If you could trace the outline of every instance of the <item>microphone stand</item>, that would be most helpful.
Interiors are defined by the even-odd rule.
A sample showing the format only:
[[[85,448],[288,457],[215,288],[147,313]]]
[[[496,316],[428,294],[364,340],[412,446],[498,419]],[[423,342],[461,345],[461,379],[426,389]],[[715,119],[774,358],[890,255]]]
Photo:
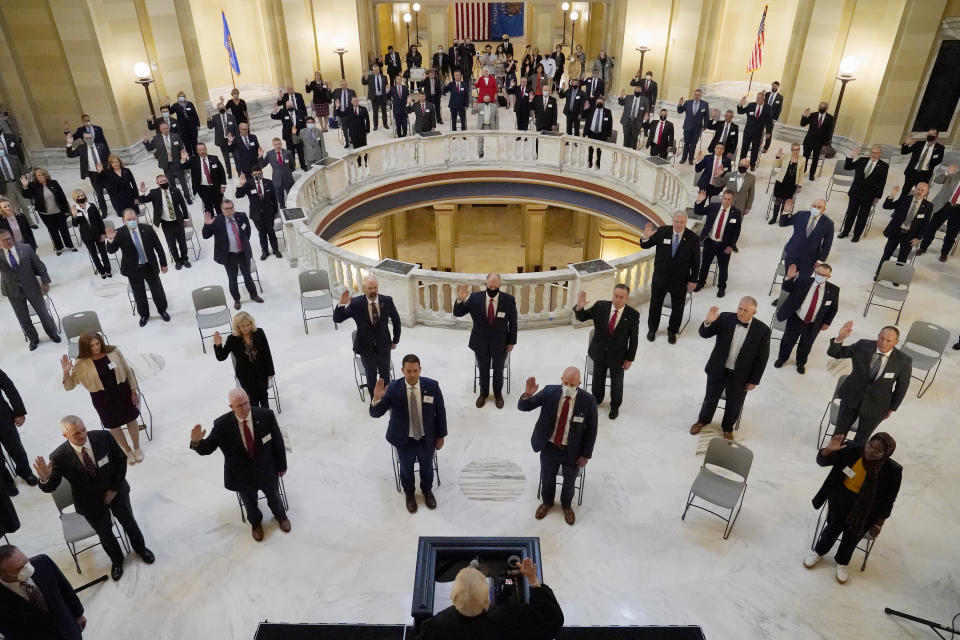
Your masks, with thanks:
[[[884,610],[885,613],[903,618],[928,626],[941,638],[946,640],[946,636],[940,633],[940,630],[946,631],[951,633],[951,637],[955,634],[960,634],[960,629],[943,626],[933,621],[921,618],[886,607]]]

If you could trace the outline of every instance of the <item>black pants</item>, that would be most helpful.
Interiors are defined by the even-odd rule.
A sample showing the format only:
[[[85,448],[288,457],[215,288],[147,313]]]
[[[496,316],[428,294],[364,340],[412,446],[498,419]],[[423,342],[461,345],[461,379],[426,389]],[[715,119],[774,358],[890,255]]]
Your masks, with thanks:
[[[269,508],[278,522],[286,519],[285,510],[279,492],[279,480],[272,483],[256,488],[237,491],[246,510],[246,516],[249,524],[253,527],[259,526],[263,519],[263,514],[259,507],[258,491],[263,491]]]
[[[572,505],[575,489],[575,481],[580,469],[576,464],[570,464],[566,447],[558,447],[549,441],[540,452],[541,472],[541,502],[551,507],[554,503],[556,490],[556,477],[558,472],[562,473],[563,479],[560,500],[563,507],[568,508]]]
[[[776,360],[785,361],[789,358],[794,346],[798,343],[796,357],[796,366],[805,366],[813,344],[821,328],[814,323],[806,324],[795,314],[791,314],[787,320]]]
[[[4,424],[0,425],[0,443],[12,459],[14,463],[17,475],[23,478],[33,475],[27,455],[23,446],[16,426],[11,418]]]
[[[394,112],[394,120],[396,135],[399,137],[406,137],[408,134],[409,124],[408,119],[408,115],[405,111],[401,113]]]
[[[251,299],[258,297],[256,286],[251,275],[250,266],[250,260],[244,256],[242,252],[236,253],[228,252],[224,266],[227,273],[229,289],[234,300],[239,302],[240,298],[239,288],[237,282],[238,271],[243,274],[244,282]]]
[[[434,106],[437,119],[437,124],[443,124],[442,115],[441,105],[441,101],[442,95],[438,94],[432,98],[427,98]]]
[[[809,176],[812,181],[814,179],[818,166],[822,149],[822,144],[815,144],[817,145],[810,146],[804,145],[803,152],[804,157],[807,161],[807,166],[809,166]]]
[[[62,251],[65,246],[72,249],[74,247],[70,233],[68,229],[65,214],[61,213],[52,214],[40,213],[40,217],[47,229],[55,249],[58,252]]]
[[[623,145],[625,148],[636,149],[639,135],[643,131],[642,126],[634,126],[630,124],[623,124]]]
[[[378,379],[382,379],[387,382],[391,381],[390,360],[390,354],[388,353],[382,356],[376,352],[368,354],[361,354],[361,361],[364,368],[367,386],[370,395],[372,398],[375,385]]]
[[[165,312],[167,307],[167,299],[158,273],[154,272],[149,265],[135,266],[133,272],[127,277],[133,293],[138,314],[142,319],[150,316],[148,301],[146,294],[146,286],[149,286],[154,304],[160,313]]]
[[[501,396],[503,385],[503,372],[507,354],[506,351],[493,351],[489,347],[485,347],[475,352],[477,363],[479,380],[480,396],[486,396],[489,394],[490,382],[490,370],[493,369],[493,389],[495,396]]]
[[[598,405],[602,402],[605,396],[605,391],[607,372],[609,371],[611,383],[611,409],[617,409],[622,403],[623,391],[624,371],[621,365],[609,365],[606,360],[606,354],[601,358],[594,362],[592,376],[592,393],[595,398]]]
[[[187,151],[190,156],[196,155],[196,147],[198,139],[198,130],[195,128],[182,126],[179,131],[186,151]]]
[[[268,242],[270,247],[274,253],[279,252],[278,245],[278,240],[274,226],[275,216],[272,215],[265,221],[259,218],[253,220],[254,226],[257,228],[262,254],[268,254]]]
[[[413,496],[415,492],[415,483],[414,466],[415,462],[419,462],[420,483],[421,491],[425,494],[431,492],[434,476],[433,463],[434,449],[430,447],[427,437],[423,437],[418,441],[409,437],[406,444],[396,448],[400,469],[399,473],[401,486],[406,496]]]
[[[765,126],[764,141],[762,151],[764,152],[768,151],[770,145],[772,140],[772,135],[774,127],[776,120],[771,119],[768,125]]]
[[[219,147],[223,160],[225,167],[226,174],[228,179],[232,178],[232,173],[231,162],[232,152],[227,144]],[[237,170],[240,174],[239,166]],[[235,158],[234,161],[235,164]]]
[[[466,107],[455,108],[450,108],[451,118],[451,125],[452,131],[457,131],[457,121],[459,117],[461,124],[461,130],[467,130],[466,117]]]
[[[529,126],[530,113],[528,108],[526,111],[520,111],[516,112],[516,126],[519,131],[524,131],[528,130]]]
[[[189,256],[186,241],[183,221],[176,221],[161,221],[161,226],[171,258],[177,266],[189,261]]]
[[[40,319],[44,330],[50,338],[59,335],[56,324],[50,314],[43,296],[28,297],[24,295],[13,297],[7,297],[12,307],[24,333],[30,342],[38,342],[39,336],[29,314],[28,301]]]
[[[863,533],[858,531],[853,531],[846,523],[847,518],[858,496],[841,484],[833,490],[828,498],[828,507],[826,524],[815,546],[815,552],[820,555],[826,555],[834,545],[838,537],[843,536],[834,559],[838,565],[848,565]]]
[[[720,243],[708,237],[703,240],[703,251],[698,280],[698,285],[702,287],[706,282],[710,266],[715,258],[718,265],[718,290],[725,291],[727,284],[728,270],[731,254],[726,253],[721,247]]]
[[[211,185],[197,185],[197,194],[201,201],[204,212],[210,212],[216,215],[222,215],[221,206],[223,198],[223,194],[219,188]]]
[[[954,205],[946,204],[934,213],[925,230],[920,246],[921,250],[926,250],[932,242],[936,233],[946,220],[947,223],[947,231],[941,249],[941,255],[948,255],[956,242],[957,238],[960,233],[960,205]]]
[[[580,126],[581,122],[579,114],[566,114],[566,134],[569,135],[574,134],[580,137],[581,133],[581,128]]]
[[[850,233],[851,229],[853,230],[853,238],[857,240],[859,239],[866,225],[873,202],[871,198],[862,199],[850,197],[848,201],[848,205],[842,225],[840,235],[845,235]]]
[[[111,267],[106,247],[104,242],[97,239],[88,238],[83,240],[96,269],[98,273],[102,275],[111,273]]]
[[[375,129],[379,127],[380,114],[381,114],[384,127],[387,128],[387,105],[386,95],[371,96],[371,105],[374,127]]]
[[[733,370],[725,369],[723,374],[719,376],[708,374],[705,395],[700,411],[698,421],[704,424],[711,424],[721,396],[725,391],[725,405],[724,414],[721,425],[724,432],[732,432],[741,412],[746,394],[745,384],[735,379]]]
[[[854,440],[857,444],[865,445],[874,431],[882,420],[883,416],[875,417],[865,417],[860,414],[861,406],[854,406],[842,400],[839,408],[835,433],[846,435],[855,421],[859,420],[856,433]]]
[[[912,246],[909,231],[905,231],[898,229],[887,239],[880,262],[876,271],[878,275],[881,266],[885,262],[897,251],[897,262],[905,263],[909,255]]]
[[[748,136],[745,132],[742,142],[740,154],[739,158],[742,159],[747,156],[749,151],[750,157],[750,166],[751,170],[755,169],[763,140],[763,130],[761,129],[754,132]]]
[[[248,395],[251,406],[269,409],[268,399],[269,393],[269,377],[265,377],[255,380],[241,380],[240,385]]]
[[[106,179],[94,171],[88,172],[88,176],[96,196],[99,209],[105,217],[107,210],[106,201],[104,195],[107,185]]]
[[[120,545],[113,532],[111,514],[114,516],[129,538],[132,547],[135,551],[142,552],[146,547],[143,535],[133,515],[128,491],[122,491],[115,496],[113,500],[103,512],[95,516],[84,516],[97,534],[105,551],[110,558],[112,563],[118,564],[123,562],[124,555]]]
[[[675,284],[668,282],[661,282],[655,279],[651,282],[651,295],[649,304],[648,327],[649,331],[657,331],[660,323],[663,301],[667,295],[671,295],[671,311],[668,324],[668,332],[678,334],[683,315],[687,289],[686,282]]]
[[[908,194],[913,187],[920,182],[926,182],[929,186],[933,172],[932,170],[921,171],[916,169],[914,169],[904,172],[905,177],[903,186],[901,192],[903,194]]]
[[[588,149],[588,166],[593,167],[594,148],[591,144]],[[598,169],[600,167],[601,157],[601,149],[596,147],[596,165]]]
[[[188,186],[185,170],[174,170],[169,164],[168,167],[164,172],[167,179],[170,184],[175,184],[177,180],[180,185],[181,191],[189,204],[192,204],[191,191]],[[176,163],[179,168],[179,158]]]
[[[666,160],[668,154],[669,148],[666,144],[658,145],[654,143],[650,145],[650,156],[652,157],[656,156]]]

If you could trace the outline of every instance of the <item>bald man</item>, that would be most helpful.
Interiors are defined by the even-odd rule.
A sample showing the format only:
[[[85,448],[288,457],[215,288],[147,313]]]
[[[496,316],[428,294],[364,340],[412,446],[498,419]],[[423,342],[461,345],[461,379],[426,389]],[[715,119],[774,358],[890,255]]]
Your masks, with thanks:
[[[356,335],[353,346],[354,352],[361,357],[361,361],[364,367],[368,392],[372,398],[377,380],[391,381],[391,350],[396,348],[400,338],[401,322],[398,312],[390,296],[380,295],[377,277],[369,275],[362,280],[363,294],[350,299],[349,290],[343,290],[338,306],[334,310],[333,319],[336,324],[351,318],[356,322]],[[392,338],[388,323],[392,323]]]
[[[861,148],[857,146],[845,160],[843,169],[854,172],[854,179],[848,192],[848,205],[840,233],[837,237],[841,239],[846,238],[852,230],[853,234],[852,242],[858,242],[865,227],[871,209],[883,195],[888,172],[888,164],[881,159],[883,146],[878,144],[870,148],[869,157],[859,157]]]
[[[258,491],[262,491],[281,531],[288,533],[291,529],[279,491],[279,479],[286,475],[287,465],[283,437],[272,410],[251,406],[246,392],[241,388],[234,388],[228,395],[230,411],[215,420],[210,435],[198,424],[193,427],[190,436],[190,447],[200,455],[208,455],[220,448],[224,457],[224,485],[226,489],[237,492],[246,509],[247,519],[252,528],[252,538],[258,542],[263,541],[262,513],[258,505]]]
[[[541,469],[541,503],[535,513],[536,519],[543,519],[553,506],[556,489],[556,478],[558,471],[562,474],[561,505],[566,523],[572,526],[575,522],[575,514],[572,508],[575,480],[581,467],[585,467],[592,455],[597,435],[598,413],[596,401],[591,394],[579,388],[581,377],[580,370],[572,366],[565,369],[561,377],[561,385],[548,385],[540,392],[534,376],[527,379],[524,393],[518,401],[518,410],[531,411],[540,407],[540,414],[536,423],[531,440],[533,451],[540,453]]]

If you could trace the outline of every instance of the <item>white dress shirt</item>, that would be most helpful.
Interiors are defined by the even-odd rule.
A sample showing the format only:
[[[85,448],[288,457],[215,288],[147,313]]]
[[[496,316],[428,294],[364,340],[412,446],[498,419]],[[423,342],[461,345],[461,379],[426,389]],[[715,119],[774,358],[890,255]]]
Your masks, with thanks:
[[[723,232],[729,221],[730,215],[730,209],[724,208],[722,206],[716,217],[710,234],[710,238],[716,241],[722,240]]]
[[[68,441],[75,452],[82,465],[83,463],[82,450],[86,450],[91,460],[93,460],[95,465],[97,461],[90,442],[88,438],[83,445],[79,447],[72,442]]]
[[[801,305],[796,312],[797,317],[804,320],[809,310],[812,300],[813,295],[817,288],[816,282],[813,282],[810,287]],[[825,286],[826,282],[820,285],[820,290],[816,307],[815,307],[813,316],[815,317],[819,310],[823,306],[824,300]]]
[[[371,309],[371,304],[375,305],[377,310],[378,318],[380,314],[381,308],[378,295],[372,301],[365,296],[365,302],[368,315],[372,325],[373,321],[373,315]]]
[[[95,144],[87,144],[87,149],[88,171],[95,172],[96,170],[96,165],[100,163],[99,154],[96,153]]]
[[[208,171],[210,171],[210,175],[212,179],[212,170],[210,170],[210,165],[209,156],[205,156],[200,159],[201,166],[200,169],[200,180],[201,185],[208,186],[212,184],[207,178],[207,173],[204,169],[204,166],[206,166]]]
[[[727,359],[725,363],[725,367],[731,370],[735,369],[736,362],[746,336],[749,330],[749,321],[747,327],[744,327],[739,323],[735,326]]]
[[[256,440],[254,434],[252,411],[246,416],[247,417],[242,419],[236,416],[237,422],[237,427],[239,431],[241,440],[245,449],[250,453],[248,448],[247,441],[245,437],[243,423],[246,422],[251,435],[254,440],[254,445],[256,448]]]
[[[622,318],[625,307],[618,310],[611,303],[611,309],[610,313],[608,317],[608,328],[609,326],[609,322],[613,317],[615,312],[618,312],[614,324],[614,330],[618,325]]]
[[[8,264],[12,266],[10,259],[10,255],[12,254],[17,263],[19,269],[20,262],[20,258],[19,254],[14,246],[9,249],[5,250],[5,257]]]
[[[929,163],[935,143],[927,143],[923,149],[920,156],[920,160],[918,163],[918,169],[924,171],[929,170]]]
[[[875,352],[871,357],[871,363],[872,361],[873,355],[879,354],[881,357],[880,366],[876,376],[872,379],[876,380],[882,377],[884,371],[890,354],[890,352],[884,353],[877,348]],[[869,362],[868,364],[868,374],[869,372]]]
[[[166,189],[167,190],[161,189],[163,200],[163,204],[161,216],[161,220],[167,222],[175,222],[176,220],[175,213],[173,213],[173,206],[172,197],[170,193],[170,188]]]
[[[412,386],[404,379],[405,402],[409,408],[411,390],[413,390],[414,399],[418,409],[421,420],[421,427],[425,432],[425,428],[423,416],[423,405],[420,385],[418,380],[417,384]],[[414,437],[412,425],[408,422],[408,437]]]
[[[564,389],[557,407],[556,418],[558,422],[561,414],[563,405],[566,398],[570,396],[570,402],[568,412],[564,426],[562,441],[562,446],[566,446],[568,442],[568,438],[570,430],[578,388],[574,388],[574,390],[568,394],[568,390]],[[557,433],[557,429],[559,425],[555,425],[555,428],[550,437],[550,442],[554,444]]]

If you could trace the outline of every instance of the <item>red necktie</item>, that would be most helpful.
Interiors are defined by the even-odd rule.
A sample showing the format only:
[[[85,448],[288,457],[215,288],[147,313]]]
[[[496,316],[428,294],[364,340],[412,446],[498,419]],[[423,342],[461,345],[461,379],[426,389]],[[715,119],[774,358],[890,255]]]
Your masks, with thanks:
[[[242,422],[243,432],[245,444],[249,457],[252,459],[256,459],[256,448],[253,435],[247,423],[248,422],[245,418]]]
[[[762,111],[762,107],[759,103],[755,111],[755,116],[758,120],[759,119]]]
[[[815,289],[811,302],[810,306],[804,318],[804,324],[810,324],[813,320],[818,302],[820,285],[818,284]]]
[[[661,144],[661,137],[664,125],[663,126],[663,122],[661,122],[658,127],[657,135],[656,144],[659,145]]]
[[[208,158],[204,157],[203,162],[203,166],[205,177],[208,183],[212,184],[211,174],[210,173],[207,159]]]
[[[822,113],[819,117],[818,122],[818,128],[822,127],[823,119],[823,115]]]
[[[277,159],[278,165],[283,165],[283,159],[282,152],[277,152]]]
[[[88,453],[86,447],[81,449],[82,460],[84,467],[91,477],[95,477],[98,475],[96,466],[93,460]]]
[[[721,236],[726,215],[726,209],[722,209],[717,223],[715,235],[715,240],[721,240]]]
[[[261,199],[263,198],[262,183],[261,185],[260,179],[256,181],[258,195]]]
[[[614,308],[613,314],[610,319],[608,325],[608,331],[611,335],[614,331],[617,322],[618,310]]]
[[[553,442],[555,446],[560,447],[563,443],[563,438],[566,426],[567,419],[569,411],[571,397],[567,396],[564,401],[558,420],[555,437]]]
[[[494,300],[490,299],[488,304],[487,315],[487,320],[489,325],[492,326],[495,324],[495,315],[496,317],[493,301]]]
[[[422,104],[422,112],[424,116],[425,114],[425,104]]]
[[[239,234],[237,225],[234,219],[231,216],[229,219],[231,230],[234,236],[239,252],[243,253],[243,243]]]
[[[959,201],[960,203],[960,186],[958,186],[950,200],[950,203],[954,205],[958,204]]]
[[[358,108],[355,108],[355,116],[358,116],[359,114]]]

